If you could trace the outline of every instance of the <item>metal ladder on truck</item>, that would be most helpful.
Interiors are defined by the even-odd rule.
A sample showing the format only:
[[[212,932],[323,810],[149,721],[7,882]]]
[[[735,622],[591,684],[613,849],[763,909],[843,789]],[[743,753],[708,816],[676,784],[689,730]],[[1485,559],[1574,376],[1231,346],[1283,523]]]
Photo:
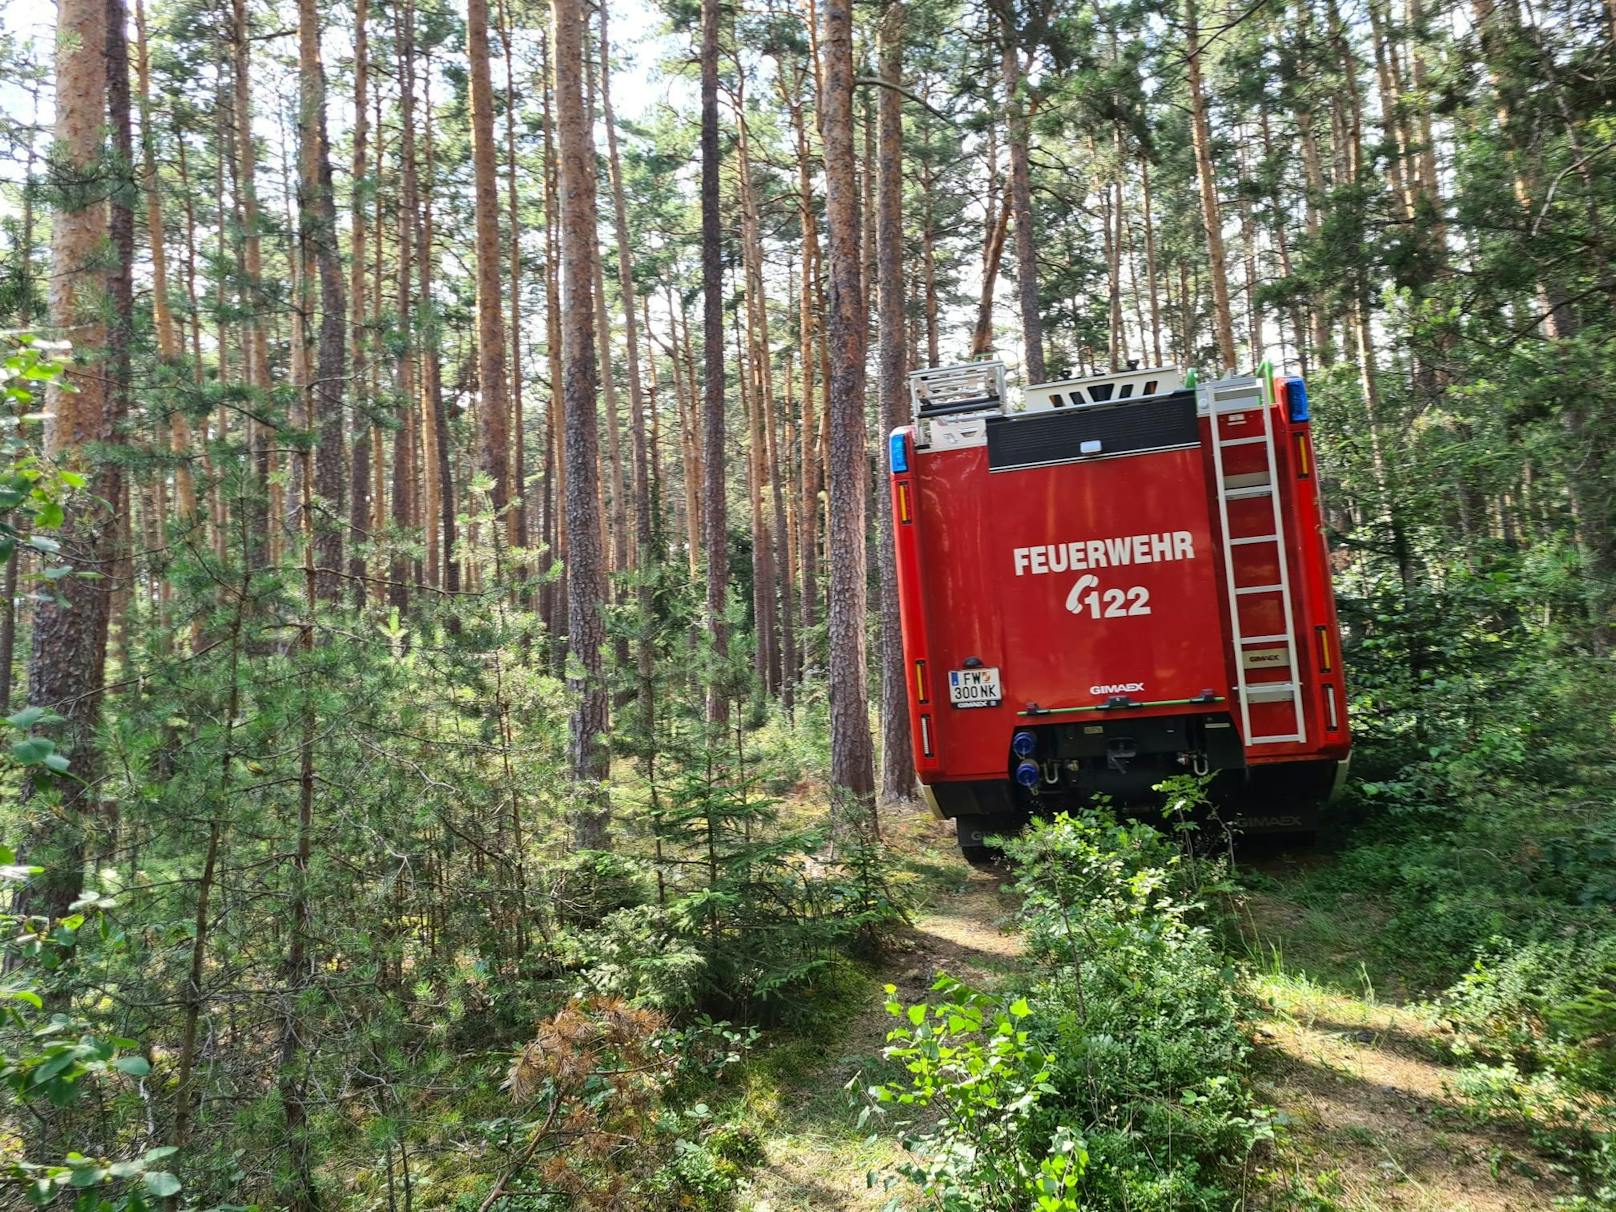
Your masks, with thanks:
[[[1230,610],[1242,738],[1247,746],[1306,741],[1306,734],[1289,570],[1280,502],[1272,414],[1272,372],[1265,361],[1256,378],[1238,377],[1197,385],[1198,408],[1208,416],[1223,559]],[[1236,548],[1272,543],[1277,553],[1277,583],[1238,586],[1235,565]],[[1278,596],[1282,609],[1283,633],[1247,636],[1242,630],[1241,599]],[[1289,679],[1278,682],[1251,682],[1247,675],[1247,650],[1260,645],[1275,645],[1284,642]],[[1270,504],[1268,533],[1231,537],[1229,502],[1252,498],[1267,498]],[[1294,731],[1263,735],[1252,735],[1251,704],[1288,702],[1295,722]],[[1223,453],[1226,448],[1261,444],[1266,471],[1230,477],[1225,470]],[[1226,437],[1229,416],[1242,415],[1247,422],[1240,436]],[[1259,419],[1258,433],[1251,433],[1249,421]]]

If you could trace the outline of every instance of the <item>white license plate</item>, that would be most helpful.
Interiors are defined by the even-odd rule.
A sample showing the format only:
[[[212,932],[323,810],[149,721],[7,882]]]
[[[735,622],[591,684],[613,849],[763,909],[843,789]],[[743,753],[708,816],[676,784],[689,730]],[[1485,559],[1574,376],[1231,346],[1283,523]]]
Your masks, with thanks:
[[[999,668],[949,670],[949,685],[950,701],[953,706],[961,708],[988,707],[998,705],[1002,700]]]

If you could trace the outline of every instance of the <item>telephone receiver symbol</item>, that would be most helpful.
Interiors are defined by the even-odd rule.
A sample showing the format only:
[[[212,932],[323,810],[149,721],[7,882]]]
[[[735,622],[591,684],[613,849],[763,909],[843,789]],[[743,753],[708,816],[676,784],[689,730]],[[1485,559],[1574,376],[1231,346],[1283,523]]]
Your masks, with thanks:
[[[1084,574],[1075,582],[1066,599],[1065,608],[1069,613],[1078,614],[1082,612],[1082,599],[1085,593],[1099,586],[1099,578],[1091,574]]]

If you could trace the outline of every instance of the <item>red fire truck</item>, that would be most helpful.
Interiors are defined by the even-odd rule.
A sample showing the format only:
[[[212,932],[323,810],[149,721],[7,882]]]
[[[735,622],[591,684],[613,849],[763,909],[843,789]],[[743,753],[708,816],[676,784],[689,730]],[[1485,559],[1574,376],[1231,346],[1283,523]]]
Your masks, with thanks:
[[[1339,642],[1303,381],[1275,377],[1266,362],[1257,375],[1197,383],[1193,372],[1145,369],[1032,386],[1012,405],[1000,363],[979,362],[917,371],[909,377],[914,421],[890,435],[889,470],[914,756],[920,780],[937,815],[955,820],[966,857],[984,857],[984,837],[1013,830],[1031,816],[1079,805],[1102,793],[1121,805],[1150,803],[1152,786],[1171,773],[1218,772],[1213,791],[1243,830],[1306,832],[1343,775],[1350,746]]]

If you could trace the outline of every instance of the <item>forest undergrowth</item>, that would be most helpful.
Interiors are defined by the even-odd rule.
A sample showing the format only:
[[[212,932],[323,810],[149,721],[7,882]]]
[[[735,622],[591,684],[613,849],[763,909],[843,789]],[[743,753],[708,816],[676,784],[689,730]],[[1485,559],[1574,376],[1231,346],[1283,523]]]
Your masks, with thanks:
[[[910,1207],[946,1211],[1616,1209],[1616,246],[1616,6],[1612,0],[1100,3],[481,0],[56,0],[0,10],[0,1205],[106,1212],[215,1209],[524,1212]],[[1264,365],[1303,377],[1341,634],[1332,686],[1348,688],[1355,772],[1320,846],[1291,860],[1228,853],[1194,810],[1132,821],[1103,807],[1029,829],[997,873],[970,871],[904,805],[917,791],[909,701],[965,653],[904,654],[886,436],[915,418],[909,371],[993,359],[1024,389],[1151,366],[1211,379]],[[1159,595],[1156,624],[1196,626],[1239,602]],[[925,609],[1010,611],[941,590]]]

